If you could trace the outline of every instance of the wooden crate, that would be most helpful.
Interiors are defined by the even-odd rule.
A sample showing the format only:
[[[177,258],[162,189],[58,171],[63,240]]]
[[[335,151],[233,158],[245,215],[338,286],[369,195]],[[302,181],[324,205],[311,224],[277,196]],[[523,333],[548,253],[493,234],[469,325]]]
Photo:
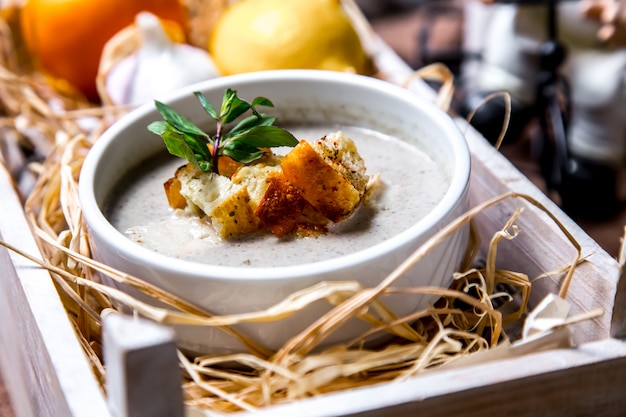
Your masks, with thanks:
[[[600,307],[605,310],[604,316],[572,326],[576,348],[556,349],[452,369],[434,370],[408,380],[331,394],[238,416],[290,416],[309,417],[352,416],[452,415],[481,416],[517,415],[522,416],[626,415],[626,344],[620,338],[626,335],[625,282],[619,280],[619,265],[609,255],[478,134],[459,120],[460,127],[466,131],[473,157],[471,199],[474,204],[510,191],[524,193],[534,197],[554,213],[579,242],[588,260],[578,268],[567,296],[574,314]],[[0,252],[0,366],[16,415],[22,417],[78,417],[111,416],[102,393],[79,344],[48,273],[21,257],[2,248]],[[524,272],[533,277],[543,272],[558,269],[570,263],[575,253],[570,243],[549,218],[541,211],[519,199],[510,199],[478,215],[476,223],[482,236],[490,236],[503,225],[516,208],[524,206],[526,212],[516,221],[522,231],[516,239],[501,244],[498,257],[501,268]],[[3,198],[0,225],[0,237],[27,253],[36,254],[37,248],[27,226],[21,205],[6,171],[0,170],[0,194]],[[410,74],[408,67],[390,51],[383,47],[379,59],[382,69],[392,82],[404,82]],[[534,283],[531,300],[533,305],[545,294],[557,291],[560,285],[558,278],[545,278]],[[418,79],[409,87],[419,94],[434,98],[434,92]]]

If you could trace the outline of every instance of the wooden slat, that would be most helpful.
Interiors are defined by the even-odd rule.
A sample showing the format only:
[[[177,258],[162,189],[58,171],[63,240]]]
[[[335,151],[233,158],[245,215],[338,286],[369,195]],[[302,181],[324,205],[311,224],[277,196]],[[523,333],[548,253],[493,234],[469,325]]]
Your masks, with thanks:
[[[456,416],[473,417],[499,417],[503,416],[532,417],[544,416],[557,417],[591,416],[622,417],[626,411],[626,342],[608,339],[600,342],[591,343],[576,349],[553,350],[524,356],[519,358],[492,362],[478,366],[470,366],[459,369],[432,372],[400,383],[383,384],[379,386],[352,390],[341,394],[332,394],[301,402],[278,406],[251,413],[240,413],[240,417],[328,417],[333,416],[356,417],[411,417],[415,416],[442,417]]]
[[[474,130],[468,129],[466,136],[472,152],[471,204],[476,204],[509,191],[519,192],[533,197],[553,213],[583,248],[582,255],[588,260],[577,268],[566,298],[572,306],[571,315],[598,308],[605,309],[605,314],[597,319],[577,325],[575,339],[579,343],[599,340],[610,336],[614,299],[619,278],[618,263],[542,192]],[[524,207],[524,211],[516,223],[520,229],[520,233],[514,240],[500,242],[498,254],[499,268],[527,273],[532,279],[546,272],[556,271],[570,264],[576,253],[572,244],[545,213],[521,199],[510,199],[486,211],[476,218],[477,226],[487,238],[494,232],[502,227],[504,223],[517,208]],[[549,292],[558,293],[561,284],[560,275],[535,281],[531,295],[531,307]]]
[[[19,255],[0,247],[0,262],[2,266],[2,274],[0,278],[0,348],[0,368],[16,414],[21,417],[97,416],[110,417],[106,404],[51,279],[47,272]],[[24,217],[21,204],[13,188],[8,172],[0,164],[0,194],[2,198],[2,214],[0,218],[0,238],[32,256],[39,253]]]

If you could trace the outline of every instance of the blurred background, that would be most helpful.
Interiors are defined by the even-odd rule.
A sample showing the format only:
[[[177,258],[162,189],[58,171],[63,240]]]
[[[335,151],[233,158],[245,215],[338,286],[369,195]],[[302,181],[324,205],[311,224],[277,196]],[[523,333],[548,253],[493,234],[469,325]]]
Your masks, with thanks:
[[[510,92],[513,106],[509,129],[500,149],[527,177],[548,195],[593,238],[613,256],[617,256],[626,223],[626,211],[624,207],[623,153],[626,131],[622,119],[626,57],[622,44],[598,41],[599,24],[582,13],[583,1],[560,1],[553,17],[547,15],[549,1],[521,1],[487,6],[478,1],[393,1],[359,0],[360,4],[378,35],[396,51],[411,67],[416,68],[436,62],[443,62],[452,70],[456,78],[455,109],[463,118],[480,103],[472,96],[479,88]],[[566,131],[555,145],[554,126],[542,126],[540,114],[549,106],[537,99],[535,90],[545,75],[548,101],[557,102],[557,114],[563,118]],[[488,117],[478,120],[478,111],[471,123],[494,143],[504,120],[503,110],[490,108]],[[575,140],[582,144],[573,149],[567,141]],[[546,69],[541,53],[553,68]],[[524,97],[528,92],[535,93],[535,97]],[[557,153],[565,154],[559,162]],[[512,73],[515,79],[507,78]]]

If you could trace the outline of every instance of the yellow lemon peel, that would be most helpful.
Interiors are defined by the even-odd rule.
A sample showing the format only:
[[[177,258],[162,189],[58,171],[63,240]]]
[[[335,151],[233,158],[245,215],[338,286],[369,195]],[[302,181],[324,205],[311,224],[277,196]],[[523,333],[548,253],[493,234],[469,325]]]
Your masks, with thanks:
[[[364,50],[361,41],[350,20],[344,11],[340,0],[240,0],[228,8],[219,19],[210,38],[208,48],[218,68],[223,75],[275,69],[317,69],[352,72],[366,74],[371,73],[371,61]]]

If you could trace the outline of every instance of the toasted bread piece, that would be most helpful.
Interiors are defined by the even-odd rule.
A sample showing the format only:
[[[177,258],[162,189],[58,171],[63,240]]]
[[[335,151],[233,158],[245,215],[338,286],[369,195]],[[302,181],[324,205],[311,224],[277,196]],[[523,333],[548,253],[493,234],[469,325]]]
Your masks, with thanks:
[[[237,191],[230,195],[218,204],[214,208],[209,214],[213,225],[222,238],[229,238],[235,236],[254,232],[258,230],[260,223],[258,217],[254,215],[249,203],[250,197],[246,187],[240,187]]]
[[[366,168],[365,163],[358,151],[356,145],[352,139],[348,137],[341,131],[335,131],[311,143],[313,147],[321,157],[348,181],[362,194],[365,192],[369,177],[366,173]]]
[[[266,157],[260,162],[242,167],[232,176],[232,181],[246,186],[251,197],[250,204],[259,220],[274,234],[279,237],[292,233],[298,225],[297,221],[303,209],[305,202],[299,191],[284,178],[280,164],[282,157],[274,155]]]
[[[320,139],[313,144],[303,140],[285,156],[281,163],[282,169],[286,179],[301,191],[304,198],[323,215],[332,221],[337,222],[349,217],[360,202],[367,184],[367,178],[363,161],[357,152],[353,141],[345,136],[342,132],[336,132]]]
[[[187,202],[185,198],[180,194],[181,184],[180,180],[176,177],[172,177],[164,183],[164,188],[167,198],[169,206],[175,209],[183,209],[187,206]]]
[[[250,203],[253,210],[256,209],[268,187],[268,184],[265,179],[274,172],[281,172],[280,163],[281,157],[274,154],[263,156],[261,160],[249,165],[245,165],[238,169],[231,178],[232,182],[236,184],[240,184],[246,186],[250,195],[251,199]]]
[[[188,206],[188,201],[181,193],[182,184],[180,180],[184,173],[192,174],[196,168],[191,164],[188,163],[181,166],[176,170],[175,175],[164,183],[164,188],[169,206],[175,209],[183,209]]]
[[[206,215],[219,235],[226,239],[239,235],[255,232],[265,226],[277,236],[284,236],[303,229],[306,235],[325,231],[328,221],[338,222],[348,217],[360,203],[364,194],[368,178],[365,174],[365,166],[352,140],[344,136],[342,132],[336,132],[311,143],[302,141],[284,157],[275,155],[269,152],[253,164],[239,166],[229,164],[235,171],[228,176],[203,172],[191,163],[177,170],[176,176],[164,185],[171,207],[180,208],[187,207],[197,214]]]
[[[216,231],[223,238],[228,238],[238,235],[250,233],[258,230],[260,222],[250,205],[250,196],[246,187],[240,184],[235,184],[227,177],[214,173],[203,172],[190,163],[189,168],[177,171],[177,176],[181,184],[180,194],[189,202],[196,206],[207,215]]]
[[[306,203],[299,190],[286,180],[281,171],[273,171],[266,177],[267,188],[255,212],[264,225],[268,227],[275,236],[282,237],[288,235],[296,231],[297,227]]]

